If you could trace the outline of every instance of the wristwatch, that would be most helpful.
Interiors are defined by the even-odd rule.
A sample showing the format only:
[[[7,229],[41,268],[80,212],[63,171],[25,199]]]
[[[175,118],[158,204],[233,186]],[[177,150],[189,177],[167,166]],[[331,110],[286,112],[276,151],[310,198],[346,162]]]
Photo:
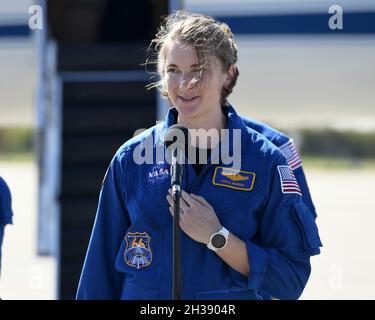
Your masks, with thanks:
[[[219,250],[224,248],[227,244],[228,239],[229,235],[229,231],[224,227],[223,227],[218,231],[211,235],[209,242],[207,245],[207,247],[215,252]]]

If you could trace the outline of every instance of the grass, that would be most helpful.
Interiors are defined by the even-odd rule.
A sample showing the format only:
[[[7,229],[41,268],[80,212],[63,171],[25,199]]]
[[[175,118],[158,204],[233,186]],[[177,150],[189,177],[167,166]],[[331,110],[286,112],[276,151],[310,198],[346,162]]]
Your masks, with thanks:
[[[35,156],[34,153],[30,152],[24,152],[20,153],[0,153],[0,162],[31,162],[35,160]]]

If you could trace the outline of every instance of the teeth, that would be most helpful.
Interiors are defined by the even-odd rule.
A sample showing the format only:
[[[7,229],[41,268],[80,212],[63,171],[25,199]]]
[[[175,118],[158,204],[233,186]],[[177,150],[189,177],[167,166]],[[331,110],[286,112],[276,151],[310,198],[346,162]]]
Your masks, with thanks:
[[[190,98],[188,98],[180,97],[184,100],[185,100],[189,101],[193,99],[194,99],[194,97]]]

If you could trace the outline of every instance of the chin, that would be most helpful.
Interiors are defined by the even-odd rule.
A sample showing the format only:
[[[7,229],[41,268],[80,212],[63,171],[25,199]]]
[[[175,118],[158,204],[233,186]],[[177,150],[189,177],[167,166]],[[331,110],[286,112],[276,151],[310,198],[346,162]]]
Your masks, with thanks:
[[[195,118],[200,115],[199,114],[200,109],[198,105],[190,106],[181,106],[181,105],[176,107],[180,115],[184,117],[185,118]]]

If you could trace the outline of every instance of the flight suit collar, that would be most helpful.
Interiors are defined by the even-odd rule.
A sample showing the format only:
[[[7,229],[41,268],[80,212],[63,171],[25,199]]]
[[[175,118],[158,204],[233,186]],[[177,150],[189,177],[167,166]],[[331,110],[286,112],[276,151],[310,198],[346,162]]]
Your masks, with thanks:
[[[228,105],[226,106],[222,106],[222,111],[226,117],[226,129],[229,129],[229,147],[227,148],[230,153],[233,152],[234,147],[233,130],[231,129],[239,129],[241,133],[241,141],[247,138],[248,132],[247,128],[243,122],[241,118],[237,113],[232,105]],[[168,128],[173,125],[177,123],[178,114],[177,108],[173,107],[168,110],[161,132],[160,140],[164,143],[164,136]]]

